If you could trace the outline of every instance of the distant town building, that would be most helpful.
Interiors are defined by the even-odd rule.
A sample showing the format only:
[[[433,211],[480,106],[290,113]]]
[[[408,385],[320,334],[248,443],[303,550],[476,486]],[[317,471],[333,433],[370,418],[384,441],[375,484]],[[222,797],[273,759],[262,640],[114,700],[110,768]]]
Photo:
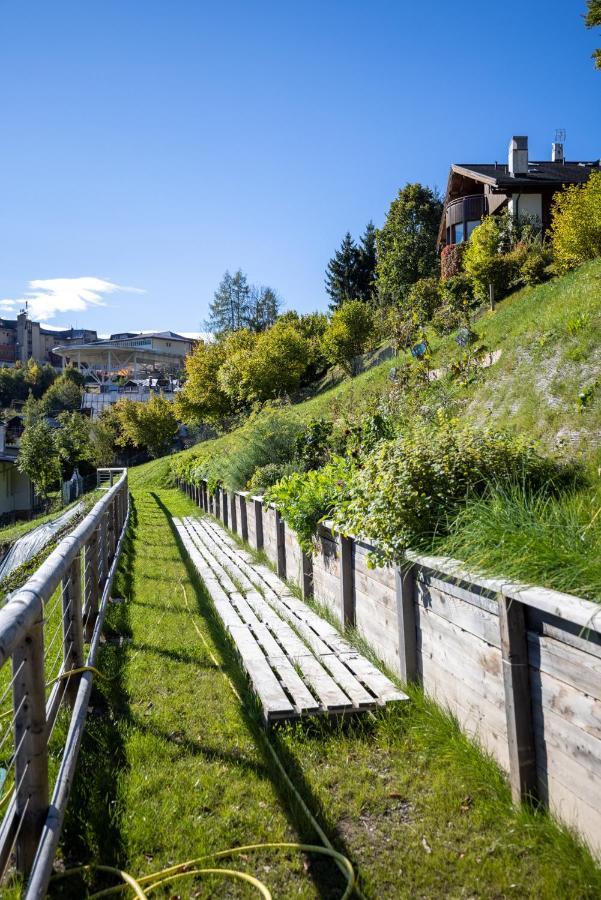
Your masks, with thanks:
[[[451,165],[438,238],[438,247],[465,242],[485,216],[497,214],[506,208],[515,218],[524,217],[537,221],[544,232],[549,228],[553,198],[557,192],[564,190],[567,186],[586,183],[592,172],[601,172],[601,161],[566,161],[563,141],[557,140],[552,143],[551,160],[535,161],[529,159],[527,136],[514,136],[509,143],[507,163],[455,163]]]
[[[146,401],[155,393],[163,393],[168,399],[173,399],[179,387],[179,378],[184,367],[185,358],[192,350],[196,341],[171,331],[150,333],[125,332],[112,334],[109,339],[82,342],[72,341],[54,347],[53,352],[62,362],[63,366],[70,364],[78,367],[86,377],[87,383],[82,403],[83,409],[89,409],[94,418],[106,407],[123,398],[139,401]]]
[[[30,319],[24,310],[15,320],[0,318],[0,365],[14,365],[17,361],[25,365],[31,358],[42,364],[47,363],[57,366],[61,365],[61,359],[53,353],[53,348],[60,342],[64,347],[74,343],[82,344],[97,340],[97,334],[95,330],[71,328],[60,330],[49,329]]]

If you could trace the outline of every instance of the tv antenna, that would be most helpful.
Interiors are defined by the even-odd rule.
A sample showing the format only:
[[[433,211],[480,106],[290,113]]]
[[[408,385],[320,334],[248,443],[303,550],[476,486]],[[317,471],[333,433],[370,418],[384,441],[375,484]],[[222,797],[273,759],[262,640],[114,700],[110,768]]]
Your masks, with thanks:
[[[556,143],[565,143],[567,134],[566,129],[562,128],[555,129],[555,139],[554,139]]]

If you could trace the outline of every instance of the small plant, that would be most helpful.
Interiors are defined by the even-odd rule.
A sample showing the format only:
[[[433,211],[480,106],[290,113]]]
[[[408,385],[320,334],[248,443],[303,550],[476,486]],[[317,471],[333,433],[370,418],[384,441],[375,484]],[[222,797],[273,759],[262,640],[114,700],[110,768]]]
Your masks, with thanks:
[[[269,463],[267,465],[257,468],[246,485],[246,489],[253,494],[262,494],[281,479],[298,471],[298,466],[293,463]]]
[[[566,324],[566,330],[570,336],[575,336],[580,332],[588,327],[590,323],[590,315],[585,312],[581,312],[570,318]]]

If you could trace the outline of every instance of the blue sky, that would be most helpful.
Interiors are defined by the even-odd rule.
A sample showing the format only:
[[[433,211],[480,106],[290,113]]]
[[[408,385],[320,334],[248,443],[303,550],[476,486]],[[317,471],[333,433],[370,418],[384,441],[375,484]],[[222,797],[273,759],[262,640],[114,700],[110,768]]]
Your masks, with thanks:
[[[52,324],[77,324],[104,332],[128,329],[200,330],[214,291],[225,269],[243,268],[252,282],[275,286],[291,309],[325,308],[324,267],[347,229],[357,236],[371,217],[380,226],[398,189],[409,180],[445,187],[449,162],[503,160],[511,134],[529,134],[531,158],[548,158],[555,127],[567,128],[567,158],[601,157],[601,78],[589,57],[601,36],[583,28],[584,2],[412,3],[401,0],[210,3],[188,0],[102,0],[37,2],[0,0],[0,299],[5,316],[28,294],[41,318]]]

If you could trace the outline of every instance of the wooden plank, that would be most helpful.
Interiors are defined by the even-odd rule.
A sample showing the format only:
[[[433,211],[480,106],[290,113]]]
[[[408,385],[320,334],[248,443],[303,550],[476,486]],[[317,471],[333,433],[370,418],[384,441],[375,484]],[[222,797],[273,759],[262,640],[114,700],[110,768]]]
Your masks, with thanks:
[[[244,666],[251,680],[253,688],[259,699],[263,708],[265,718],[269,721],[295,717],[298,713],[284,692],[278,680],[247,626],[235,630],[232,634],[236,648],[242,660]]]
[[[372,694],[376,696],[379,701],[386,702],[401,700],[408,700],[408,696],[397,688],[389,679],[364,657],[355,651],[354,653],[344,654],[340,658],[360,682],[367,687]]]
[[[525,611],[523,605],[515,600],[499,596],[499,619],[503,665],[503,674],[509,755],[509,775],[513,801],[517,803],[536,796],[537,787],[536,754],[532,721]]]
[[[562,750],[601,779],[601,740],[575,726],[549,708],[536,705],[533,708],[533,724],[537,749],[537,764],[540,768],[545,753],[553,753],[553,747]]]
[[[493,614],[479,606],[454,595],[448,594],[437,587],[427,586],[420,582],[416,582],[415,600],[420,607],[427,611],[431,611],[500,649],[500,636],[498,618],[498,610]]]
[[[531,666],[536,669],[540,669],[556,678],[601,701],[601,659],[551,638],[528,632],[529,661]]]
[[[237,592],[231,594],[230,599],[231,603],[238,613],[245,624],[249,625],[254,632],[255,627],[262,625],[250,606],[242,594]]]
[[[314,697],[298,674],[294,667],[286,657],[281,656],[269,659],[271,666],[277,673],[290,696],[299,714],[316,714],[324,711],[322,706]]]
[[[377,698],[370,692],[363,685],[340,659],[336,654],[331,653],[320,657],[320,661],[324,667],[328,670],[332,677],[351,700],[356,707],[360,709],[371,709],[377,706]]]
[[[344,712],[353,710],[354,704],[338,685],[315,657],[311,655],[307,655],[298,658],[297,662],[305,678],[315,692],[325,710],[330,713]]]
[[[353,551],[352,540],[340,534],[339,539],[339,553],[340,561],[339,565],[340,573],[340,611],[341,621],[346,625],[354,626],[355,622],[354,582],[353,567]]]
[[[436,591],[446,596],[454,598],[484,611],[497,618],[498,614],[497,596],[491,592],[465,581],[449,578],[445,578],[431,570],[416,566],[416,580],[420,596],[428,597],[431,591]]]
[[[572,725],[591,735],[597,739],[601,739],[601,705],[600,701],[583,693],[567,683],[558,680],[543,671],[533,672],[531,680],[533,705],[537,704],[556,713]]]

